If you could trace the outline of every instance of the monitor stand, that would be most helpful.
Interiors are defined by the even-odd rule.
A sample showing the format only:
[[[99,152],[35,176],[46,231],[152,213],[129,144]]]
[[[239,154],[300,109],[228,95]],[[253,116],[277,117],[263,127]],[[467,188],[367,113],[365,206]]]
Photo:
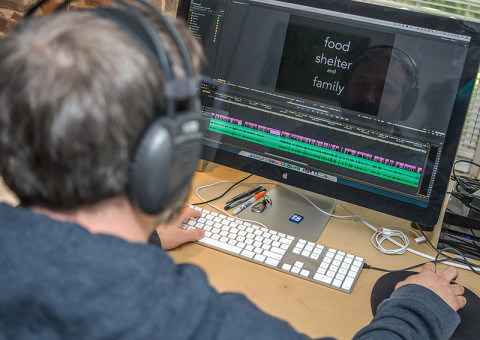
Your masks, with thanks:
[[[316,209],[304,198],[296,193],[300,193],[305,196],[321,209],[330,214],[333,212],[336,204],[334,200],[321,195],[282,184],[276,186],[272,189],[267,191],[267,195],[271,198],[272,204],[266,206],[262,213],[256,213],[251,210],[252,205],[241,212],[236,216],[240,218],[257,221],[263,224],[268,228],[313,242],[317,241],[326,225],[330,217]],[[290,218],[296,214],[305,217],[298,223],[292,222]]]

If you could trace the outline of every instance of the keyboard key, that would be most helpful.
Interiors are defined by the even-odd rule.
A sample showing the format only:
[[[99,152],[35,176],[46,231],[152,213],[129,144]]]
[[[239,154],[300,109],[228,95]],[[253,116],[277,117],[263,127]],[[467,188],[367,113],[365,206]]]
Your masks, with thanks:
[[[344,282],[342,286],[342,288],[347,289],[347,290],[351,288],[352,284],[353,284],[354,278],[350,277],[347,277]]]
[[[294,266],[302,268],[304,266],[304,262],[300,261],[296,261],[294,265]]]
[[[332,282],[333,278],[328,276],[317,273],[314,276],[314,280],[316,280],[325,283],[330,284]]]
[[[311,253],[311,252],[305,250],[303,251],[302,251],[301,255],[305,257],[309,257]]]
[[[342,283],[342,281],[338,279],[334,279],[334,280],[332,284],[337,287],[340,287]]]
[[[234,246],[224,242],[220,242],[220,241],[209,238],[204,237],[204,238],[198,241],[202,243],[216,247],[225,250],[232,252],[236,254],[240,254],[241,248]]]
[[[300,274],[301,276],[308,277],[310,273],[311,272],[305,269],[304,269],[302,270],[301,270]]]
[[[336,272],[331,270],[328,270],[326,274],[326,276],[332,277],[333,278],[335,276]]]
[[[324,268],[319,267],[317,271],[317,273],[322,274],[326,274],[326,269]]]
[[[350,271],[357,272],[358,272],[359,268],[360,267],[352,265],[350,268]]]
[[[266,258],[266,256],[260,254],[256,254],[254,257],[255,260],[262,262],[264,262]]]
[[[279,261],[275,259],[270,258],[268,257],[265,261],[266,264],[276,267],[279,263]]]
[[[279,254],[269,251],[266,250],[262,253],[265,255],[272,258],[279,260],[281,260],[283,256]]]
[[[253,258],[255,254],[254,252],[244,249],[241,253],[241,255],[242,255],[249,258]]]

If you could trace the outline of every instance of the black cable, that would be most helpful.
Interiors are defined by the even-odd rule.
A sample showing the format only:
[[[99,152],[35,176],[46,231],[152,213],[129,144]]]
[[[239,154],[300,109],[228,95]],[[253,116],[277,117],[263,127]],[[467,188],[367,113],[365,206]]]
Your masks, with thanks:
[[[467,231],[463,231],[459,229],[451,228],[455,225],[450,226],[449,224],[442,224],[442,230],[441,234],[445,234],[449,236],[452,234],[466,241],[469,241],[473,243],[477,246],[480,246],[476,243],[480,242],[480,237],[476,235],[473,229],[471,228],[464,228],[462,229],[466,229],[471,232],[468,235]]]
[[[196,203],[190,204],[194,206],[199,205],[206,204],[219,199],[223,197],[226,194],[233,188],[237,185],[243,182],[253,176],[251,173],[250,175],[239,181],[234,183],[234,184],[227,189],[224,193],[217,197],[209,200],[207,201]]]
[[[455,248],[459,250],[465,255],[474,258],[476,257],[478,260],[478,255],[479,253],[477,248],[471,247],[473,245],[467,244],[463,241],[459,242],[455,240],[447,239],[443,239],[439,241],[444,245],[450,246]]]
[[[448,257],[442,253],[446,251],[453,251],[460,255],[463,259],[463,261],[457,261],[459,262],[467,264],[473,273],[480,275],[480,272],[476,271],[473,267],[471,262],[467,260],[463,254],[461,252],[454,248],[452,248],[448,247],[450,248],[445,248],[438,252],[438,253],[435,259],[435,265],[437,261],[438,262],[442,262],[436,259],[441,255]],[[459,260],[461,259],[451,258],[449,259],[452,260]],[[476,265],[472,264],[476,267],[480,267],[477,265]]]
[[[393,270],[381,268],[376,267],[368,265],[369,264],[364,263],[363,268],[367,269],[371,269],[384,272],[391,272],[404,271],[420,267],[430,262],[434,263],[433,259],[432,261],[428,261],[415,265],[405,268],[401,269],[397,269]],[[440,259],[436,261],[439,262],[445,262],[449,260],[450,259]]]
[[[474,194],[476,192],[480,189],[480,180],[471,178],[466,176],[461,176],[457,175],[456,168],[457,163],[466,163],[480,167],[480,165],[471,161],[465,160],[458,160],[454,163],[452,172],[451,179],[455,181],[454,191],[448,192],[453,197],[457,199],[464,205],[470,209],[480,211],[479,209],[471,205],[474,198],[480,199],[480,197]]]
[[[466,176],[457,176],[456,170],[455,166],[459,163],[466,163],[480,167],[480,164],[478,164],[468,160],[456,160],[453,166],[452,174],[451,178],[456,182],[456,188],[461,187],[467,193],[472,194],[478,190],[480,190],[480,180],[471,178]]]
[[[464,176],[458,176],[456,170],[456,165],[459,163],[467,163],[475,166],[480,167],[480,164],[467,160],[457,160],[454,164],[451,178],[455,181],[455,188],[450,194],[457,199],[466,207],[471,210],[480,211],[480,209],[472,205],[473,199],[477,198],[480,199],[480,196],[473,194],[480,190],[480,180]],[[445,233],[448,239],[440,239],[439,241],[446,245],[455,247],[458,250],[460,250],[467,255],[471,255],[473,257],[478,257],[479,250],[475,240],[467,240],[457,237],[448,232],[448,228],[443,228],[446,229]],[[438,254],[438,249],[436,248],[429,242],[429,244]],[[470,266],[472,264],[465,259],[465,263]],[[419,228],[424,237],[428,240],[420,227]],[[473,236],[477,237],[471,228],[470,228]],[[463,254],[460,255],[464,258]]]
[[[467,260],[463,254],[457,250],[454,251],[457,251],[462,257],[462,259],[457,258],[453,257],[443,254],[443,250],[441,251],[436,248],[430,241],[423,231],[421,227],[418,223],[415,223],[415,224],[422,234],[423,236],[426,240],[427,244],[437,253],[437,258],[439,255],[443,255],[448,260],[465,264],[470,268],[472,272],[478,275],[480,275],[480,270],[476,270],[472,267],[480,268],[480,265],[477,265]],[[442,261],[436,261],[439,262],[444,262]],[[449,248],[452,249],[454,248]]]
[[[480,196],[466,192],[454,191],[450,191],[446,193],[449,194],[451,194],[453,196],[457,195],[469,197],[474,198],[480,198]]]
[[[480,196],[477,195],[459,191],[450,191],[446,193],[449,194],[460,201],[464,206],[470,209],[472,209],[480,213],[480,209],[476,207],[471,204],[474,198],[480,199]],[[448,208],[449,212],[453,212],[449,209]]]
[[[480,247],[477,245],[476,245],[474,240],[466,240],[464,237],[448,233],[445,235],[457,241],[459,241],[455,243],[462,244],[466,247],[471,247],[474,252],[475,250],[477,254],[480,254]],[[442,243],[444,241],[448,241],[448,239],[442,239]],[[469,243],[469,241],[471,242],[473,243]]]
[[[371,269],[384,272],[392,272],[392,270],[389,270],[381,268],[371,266],[366,263],[364,263],[363,268],[366,269]]]
[[[474,228],[469,228],[469,229],[473,236],[478,237],[473,229]]]
[[[473,258],[477,258],[478,260],[478,250],[471,248],[469,244],[465,244],[464,242],[460,242],[453,240],[448,239],[447,240],[443,240],[439,241],[441,242],[443,246],[449,246],[454,248],[460,251],[466,256]]]
[[[465,251],[470,253],[473,255],[478,257],[479,251],[479,250],[478,246],[464,242],[464,240],[458,240],[458,237],[452,237],[455,239],[442,239],[441,242],[447,244],[454,246],[458,249],[462,251]]]

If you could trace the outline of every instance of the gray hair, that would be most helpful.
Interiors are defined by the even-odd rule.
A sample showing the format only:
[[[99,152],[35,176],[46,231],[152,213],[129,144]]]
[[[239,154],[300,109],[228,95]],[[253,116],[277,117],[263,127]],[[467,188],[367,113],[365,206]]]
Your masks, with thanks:
[[[56,209],[69,209],[91,204],[125,193],[128,179],[128,170],[134,148],[142,134],[155,118],[163,113],[162,82],[162,72],[134,42],[130,37],[113,23],[89,11],[74,10],[25,20],[15,31],[0,40],[0,171],[7,185],[25,205],[39,205]],[[176,45],[160,23],[154,22],[173,65],[173,72],[182,77],[183,65]],[[192,57],[192,63],[197,70],[204,58],[198,43],[180,23],[176,23]]]

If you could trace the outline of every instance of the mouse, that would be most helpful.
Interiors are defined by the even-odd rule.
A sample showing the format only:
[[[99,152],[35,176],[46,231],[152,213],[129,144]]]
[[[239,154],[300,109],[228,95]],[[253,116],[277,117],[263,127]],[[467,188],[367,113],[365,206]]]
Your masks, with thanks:
[[[480,299],[476,294],[466,287],[464,287],[465,291],[464,295],[467,301],[466,306],[458,311],[461,321],[451,338],[454,340],[464,340],[477,339],[480,332],[480,323],[477,321],[480,314]],[[376,282],[372,290],[371,297],[371,307],[373,315],[376,316],[377,307],[381,302],[389,297],[394,290],[397,283],[404,280],[409,276],[418,273],[413,271],[394,271],[381,276]]]

